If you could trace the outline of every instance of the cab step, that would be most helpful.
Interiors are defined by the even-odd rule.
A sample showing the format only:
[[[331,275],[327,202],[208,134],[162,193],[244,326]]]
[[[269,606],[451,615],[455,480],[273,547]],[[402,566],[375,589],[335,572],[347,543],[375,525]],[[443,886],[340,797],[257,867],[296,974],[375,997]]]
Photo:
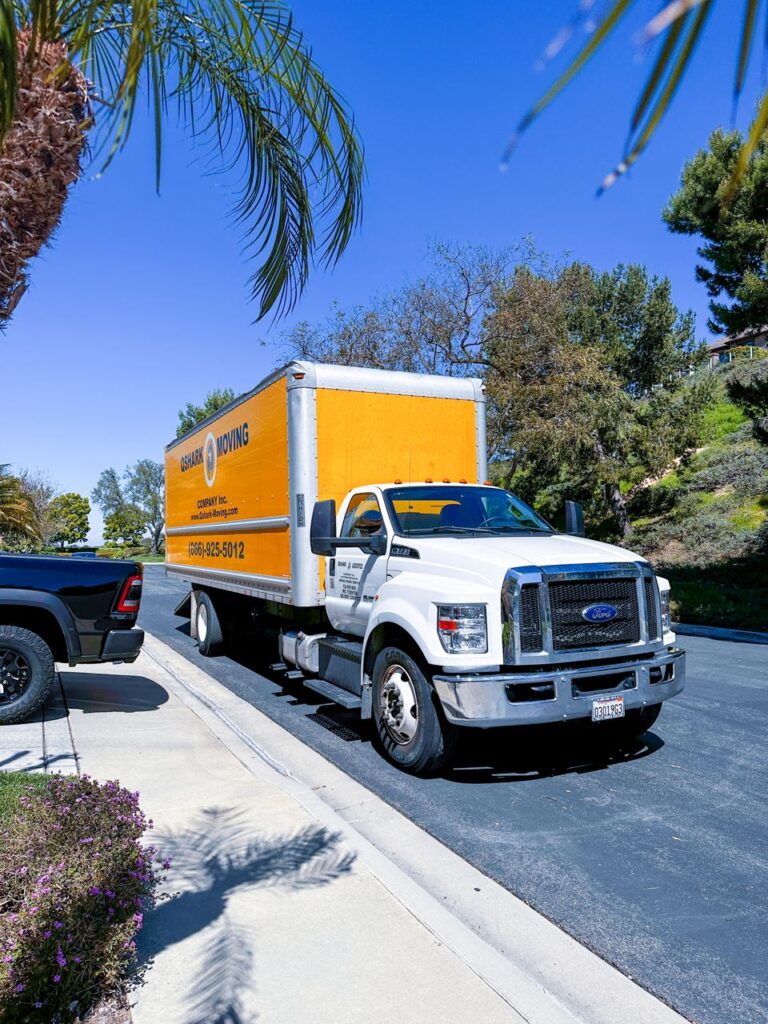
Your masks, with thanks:
[[[360,697],[324,679],[316,678],[307,678],[304,681],[304,686],[323,696],[347,709],[360,709],[362,704]]]
[[[303,672],[299,670],[293,669],[285,672],[286,678],[292,681],[303,681],[305,677]]]
[[[288,670],[287,664],[283,662],[277,662],[269,665],[269,670],[272,672],[284,672]]]

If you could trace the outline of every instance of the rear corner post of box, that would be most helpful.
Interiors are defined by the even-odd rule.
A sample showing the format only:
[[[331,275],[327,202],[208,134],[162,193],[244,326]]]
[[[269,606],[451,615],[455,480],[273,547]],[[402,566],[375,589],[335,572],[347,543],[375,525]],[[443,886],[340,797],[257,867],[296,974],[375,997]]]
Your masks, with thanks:
[[[295,361],[286,368],[287,388],[289,475],[291,576],[293,604],[300,607],[314,606],[321,602],[318,559],[311,553],[309,533],[311,513],[317,498],[317,430],[316,375],[314,364]]]

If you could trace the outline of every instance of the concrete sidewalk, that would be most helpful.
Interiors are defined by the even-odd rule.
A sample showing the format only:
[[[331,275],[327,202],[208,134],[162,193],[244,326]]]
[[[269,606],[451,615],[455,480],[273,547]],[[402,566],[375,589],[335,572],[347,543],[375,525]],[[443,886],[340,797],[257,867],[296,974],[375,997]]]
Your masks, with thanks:
[[[135,666],[65,670],[61,674],[81,771],[103,780],[116,778],[127,788],[140,791],[142,808],[157,823],[153,841],[175,861],[166,886],[169,896],[147,920],[139,946],[143,958],[152,958],[143,982],[131,994],[135,1024],[208,1024],[262,1020],[273,1024],[378,1023],[394,1014],[400,1021],[421,1024],[429,1021],[521,1024],[523,1018],[439,941],[364,868],[353,849],[276,785],[280,774],[262,762],[258,772],[245,766],[173,692],[173,679],[145,655]],[[22,763],[32,769],[44,768],[41,722],[2,730],[6,756],[11,738],[31,754]],[[71,747],[47,768],[72,770],[75,754]],[[50,720],[67,725],[61,696],[50,707]]]
[[[81,770],[100,779],[115,779],[141,793],[141,805],[156,824],[153,842],[174,859],[165,898],[147,919],[139,947],[147,969],[131,996],[135,1024],[248,1024],[257,1019],[275,1024],[363,1024],[395,1019],[404,1024],[475,1021],[487,1024],[681,1024],[682,1018],[573,940],[216,681],[150,635],[136,665],[66,669],[61,674],[63,688],[39,721],[0,729],[0,767],[39,770]]]

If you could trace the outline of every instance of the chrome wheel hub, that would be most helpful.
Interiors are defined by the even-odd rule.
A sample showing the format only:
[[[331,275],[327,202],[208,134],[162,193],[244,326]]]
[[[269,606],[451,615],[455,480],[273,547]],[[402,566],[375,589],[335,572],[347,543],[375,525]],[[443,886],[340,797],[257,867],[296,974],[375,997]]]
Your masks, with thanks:
[[[415,688],[410,676],[402,666],[394,664],[388,667],[382,683],[380,701],[381,719],[388,733],[397,744],[403,745],[412,741],[418,729],[418,707]]]
[[[197,621],[197,634],[199,642],[205,642],[207,635],[208,628],[207,615],[207,610],[204,605],[201,605],[198,610]]]

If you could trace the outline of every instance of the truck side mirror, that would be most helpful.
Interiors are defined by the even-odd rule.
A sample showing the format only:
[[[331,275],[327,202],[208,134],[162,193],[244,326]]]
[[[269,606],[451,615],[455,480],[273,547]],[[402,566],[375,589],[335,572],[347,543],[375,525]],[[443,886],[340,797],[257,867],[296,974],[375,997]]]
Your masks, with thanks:
[[[565,503],[565,533],[576,536],[585,536],[583,509],[582,504],[568,499]]]
[[[330,557],[334,556],[335,548],[333,542],[336,538],[336,502],[332,499],[316,502],[312,514],[310,529],[310,543],[311,551],[315,554]]]
[[[387,539],[386,535],[382,533],[377,533],[366,539],[366,545],[373,555],[383,555],[386,551],[387,543]]]

